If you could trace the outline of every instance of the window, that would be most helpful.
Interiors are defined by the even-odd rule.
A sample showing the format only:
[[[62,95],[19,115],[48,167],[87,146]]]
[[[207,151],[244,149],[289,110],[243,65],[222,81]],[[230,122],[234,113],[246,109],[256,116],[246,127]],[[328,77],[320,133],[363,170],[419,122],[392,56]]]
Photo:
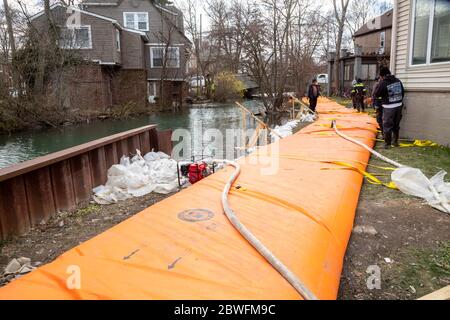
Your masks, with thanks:
[[[369,66],[369,70],[368,72],[369,76],[369,80],[375,80],[377,76],[377,65],[375,64],[370,64]]]
[[[149,31],[149,27],[148,14],[147,12],[124,12],[124,24],[127,28],[139,30],[144,31]]]
[[[414,5],[414,24],[412,42],[411,65],[417,65],[444,62],[450,62],[450,0],[415,0]]]
[[[163,67],[163,56],[164,48],[151,48],[151,65],[154,69],[155,68]]]
[[[120,36],[120,31],[116,29],[115,31],[116,45],[116,49],[119,53],[121,51]]]
[[[362,64],[362,68],[361,77],[362,80],[375,80],[375,79],[377,75],[377,65],[375,64]]]
[[[380,33],[380,48],[383,49],[385,48],[386,36],[386,32],[384,31]]]
[[[446,62],[450,61],[450,1],[446,0],[436,0],[434,16],[432,46],[431,63],[442,62]]]
[[[351,80],[350,71],[350,65],[346,65],[348,66],[345,66],[344,73],[344,80],[347,81]]]
[[[70,49],[92,49],[91,28],[87,25],[88,26],[69,27],[61,28],[60,34],[59,45],[61,48]]]
[[[179,52],[179,48],[175,47],[171,47],[167,48],[167,54],[165,54],[166,49],[161,47],[154,47],[150,49],[151,57],[151,68],[161,68],[164,64],[164,60],[166,60],[166,67],[171,68],[179,68],[180,66]]]
[[[167,61],[166,63],[167,67],[171,67],[178,68],[179,66],[179,48],[172,47],[168,47],[170,48],[167,48]]]

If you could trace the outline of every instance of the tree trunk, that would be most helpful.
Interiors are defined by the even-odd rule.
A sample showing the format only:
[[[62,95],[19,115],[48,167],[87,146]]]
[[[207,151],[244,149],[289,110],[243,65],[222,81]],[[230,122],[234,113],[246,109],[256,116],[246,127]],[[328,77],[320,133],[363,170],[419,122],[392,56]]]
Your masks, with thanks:
[[[44,84],[45,72],[47,61],[46,56],[48,48],[46,47],[52,42],[48,39],[50,38],[51,19],[50,0],[44,0],[44,10],[45,18],[44,26],[42,31],[42,35],[39,40],[38,68],[35,81],[34,88],[35,93],[40,94],[44,94]]]
[[[14,34],[12,24],[12,20],[9,6],[7,0],[3,0],[4,6],[5,18],[6,22],[9,41],[9,45],[11,54],[11,58],[13,86],[15,89],[19,89],[19,87],[20,81],[19,81],[17,72],[14,66],[14,59],[16,55],[16,50]],[[21,91],[20,89],[19,92]]]
[[[340,88],[340,63],[342,42],[344,29],[345,27],[347,12],[350,0],[340,0],[340,7],[341,11],[339,13],[337,2],[339,0],[333,0],[334,13],[338,26],[338,32],[336,44],[336,52],[334,64],[334,85],[338,94],[341,95]]]

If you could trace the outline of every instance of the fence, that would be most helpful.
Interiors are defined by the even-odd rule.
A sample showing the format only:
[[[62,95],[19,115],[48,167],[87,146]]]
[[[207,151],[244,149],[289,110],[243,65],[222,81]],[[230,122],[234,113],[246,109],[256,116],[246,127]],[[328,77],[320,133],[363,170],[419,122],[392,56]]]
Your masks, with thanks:
[[[171,131],[157,132],[157,125],[150,125],[89,142],[84,144],[37,158],[18,164],[0,170],[0,239],[6,239],[12,236],[23,235],[36,225],[48,220],[59,211],[70,210],[75,208],[80,204],[90,199],[92,194],[92,188],[106,182],[108,168],[119,162],[122,155],[128,155],[134,153],[137,148],[143,153],[147,153],[153,149],[170,154],[172,148]]]

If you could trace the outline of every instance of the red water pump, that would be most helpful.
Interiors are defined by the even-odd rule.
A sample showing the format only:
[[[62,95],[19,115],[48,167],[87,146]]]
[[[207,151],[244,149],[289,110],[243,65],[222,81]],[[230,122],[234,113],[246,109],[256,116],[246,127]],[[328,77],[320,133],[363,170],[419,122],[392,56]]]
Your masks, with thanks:
[[[196,163],[193,163],[189,165],[188,172],[188,178],[190,183],[193,184],[201,180],[208,175],[207,171],[208,165],[204,162],[200,162]]]

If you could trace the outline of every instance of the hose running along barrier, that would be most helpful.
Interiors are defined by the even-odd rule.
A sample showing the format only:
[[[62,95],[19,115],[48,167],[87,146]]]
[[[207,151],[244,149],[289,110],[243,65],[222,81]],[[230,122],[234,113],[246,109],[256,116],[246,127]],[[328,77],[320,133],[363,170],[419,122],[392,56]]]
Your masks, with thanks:
[[[399,163],[384,156],[378,152],[369,147],[363,143],[358,141],[357,140],[350,137],[339,131],[336,122],[336,120],[332,120],[332,127],[335,131],[337,135],[338,135],[346,140],[347,140],[362,147],[367,150],[374,155],[384,161],[396,167],[400,168],[405,166]]]
[[[280,261],[267,247],[250,232],[245,225],[243,225],[231,208],[228,199],[228,195],[232,186],[240,174],[241,168],[239,164],[233,161],[225,160],[214,160],[214,162],[224,163],[235,168],[234,172],[229,179],[223,190],[221,199],[224,212],[228,219],[236,230],[272,265],[299,293],[305,300],[319,300],[293,272]]]
[[[392,173],[392,177],[396,176],[396,172],[401,178],[405,177],[404,182],[405,186],[398,185],[397,181],[394,181],[399,190],[407,194],[419,197],[424,199],[433,207],[450,215],[450,202],[444,194],[450,193],[450,188],[444,183],[443,178],[447,172],[441,172],[429,180],[419,169],[409,167],[390,159],[369,147],[363,143],[346,135],[339,130],[335,120],[332,121],[332,127],[336,133],[338,135],[344,139],[362,147],[380,159],[398,168]],[[441,192],[436,188],[435,184],[439,184]],[[427,194],[425,194],[431,190],[432,198]],[[405,172],[400,172],[403,168]],[[441,181],[437,181],[439,177]],[[407,186],[411,183],[411,187]]]

